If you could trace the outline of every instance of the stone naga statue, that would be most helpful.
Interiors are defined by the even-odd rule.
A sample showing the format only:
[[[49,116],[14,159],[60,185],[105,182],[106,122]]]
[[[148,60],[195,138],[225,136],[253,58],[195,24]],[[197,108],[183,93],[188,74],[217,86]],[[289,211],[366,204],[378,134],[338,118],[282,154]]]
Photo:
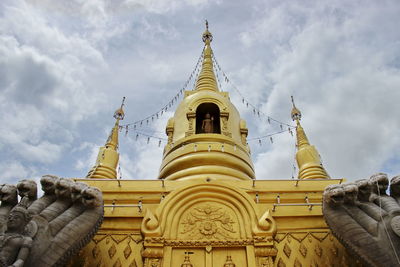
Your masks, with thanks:
[[[24,234],[25,227],[31,219],[31,216],[23,204],[17,204],[9,213],[7,224],[7,229],[5,233],[0,236],[0,266],[16,266],[20,267],[24,266],[26,258],[27,258],[32,245],[32,238],[28,235]]]
[[[396,176],[391,180],[390,191],[390,196],[386,193],[389,183],[387,174],[379,173],[372,176],[367,180],[360,180],[353,183],[348,183],[340,185],[331,185],[326,188],[323,197],[323,212],[325,220],[335,236],[348,250],[363,262],[365,266],[400,266],[400,176]]]
[[[34,214],[38,214],[55,201],[57,198],[55,194],[55,187],[56,183],[59,178],[55,176],[47,175],[46,175],[41,178],[40,182],[41,184],[42,190],[45,194],[39,199],[30,205],[28,208],[29,211]]]
[[[22,180],[17,187],[22,189],[19,193],[22,198],[19,203],[9,201],[4,202],[5,193],[1,193],[2,201],[2,206],[0,206],[0,215],[3,210],[7,217],[6,224],[0,224],[6,231],[0,234],[0,267],[5,266],[45,267],[54,266],[64,266],[71,257],[87,244],[97,231],[103,221],[103,202],[101,190],[91,187],[83,183],[47,175],[42,177],[41,183],[44,194],[41,198],[36,199],[36,184],[31,180]],[[16,187],[7,185],[3,185],[0,192],[9,192],[8,195],[16,196]],[[5,208],[7,203],[12,203],[10,210]],[[10,188],[5,190],[6,186]],[[14,199],[9,197],[5,199]]]
[[[5,184],[6,185],[0,185],[0,198],[1,202],[0,209],[0,234],[3,234],[6,230],[7,219],[10,211],[18,202],[17,191],[17,187],[13,185],[9,185]]]
[[[25,201],[27,201],[26,206],[30,206],[37,198],[37,185],[35,181],[33,180],[25,179],[18,182],[17,187],[18,193],[22,200],[26,196]]]

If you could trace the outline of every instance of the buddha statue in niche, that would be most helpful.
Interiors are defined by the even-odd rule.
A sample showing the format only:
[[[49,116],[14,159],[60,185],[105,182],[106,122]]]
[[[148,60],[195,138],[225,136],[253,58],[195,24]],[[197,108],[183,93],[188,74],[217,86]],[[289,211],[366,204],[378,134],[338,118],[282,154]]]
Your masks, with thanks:
[[[213,133],[214,131],[213,123],[214,119],[209,113],[206,113],[205,118],[202,122],[202,126],[201,128],[204,134],[205,133]]]

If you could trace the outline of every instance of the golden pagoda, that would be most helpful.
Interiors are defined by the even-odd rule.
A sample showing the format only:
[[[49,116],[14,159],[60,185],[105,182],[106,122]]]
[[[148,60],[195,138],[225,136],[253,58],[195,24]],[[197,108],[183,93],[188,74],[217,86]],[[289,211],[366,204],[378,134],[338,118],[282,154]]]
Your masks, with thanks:
[[[139,176],[131,179],[116,179],[118,156],[118,124],[123,115],[115,116],[117,120],[105,147],[100,148],[99,156],[95,166],[85,179],[74,179],[100,188],[103,193],[105,212],[104,222],[96,235],[72,262],[70,266],[84,266],[177,267],[181,266],[212,267],[235,266],[239,267],[296,266],[346,266],[351,264],[345,250],[332,234],[323,219],[321,206],[323,189],[328,185],[341,183],[344,179],[331,179],[323,167],[317,150],[310,144],[300,123],[301,113],[293,103],[292,117],[296,122],[297,152],[296,156],[299,167],[299,179],[275,180],[256,180],[247,140],[248,131],[246,123],[230,100],[229,93],[219,91],[213,67],[212,36],[207,25],[202,37],[205,46],[201,71],[193,91],[185,91],[183,99],[166,125],[167,142],[165,146],[158,179],[141,181]],[[123,114],[122,105],[118,114]]]

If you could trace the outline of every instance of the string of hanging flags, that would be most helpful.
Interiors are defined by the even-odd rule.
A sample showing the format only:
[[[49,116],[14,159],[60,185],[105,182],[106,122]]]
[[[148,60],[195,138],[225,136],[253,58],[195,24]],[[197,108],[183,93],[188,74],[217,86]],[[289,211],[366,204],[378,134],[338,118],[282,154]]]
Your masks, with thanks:
[[[195,88],[195,84],[198,78],[199,74],[201,70],[200,66],[204,58],[204,47],[202,52],[196,63],[195,67],[181,89],[178,92],[169,102],[156,112],[142,119],[129,123],[121,125],[122,126],[129,130],[131,128],[137,129],[138,128],[149,125],[157,119],[159,119],[166,112],[175,105],[193,80],[193,91]],[[220,75],[221,73],[225,82],[230,84],[233,90],[240,96],[242,100],[242,104],[246,105],[247,108],[251,108],[253,110],[253,114],[259,117],[264,117],[268,123],[268,124],[275,123],[280,126],[281,130],[285,127],[292,128],[296,127],[286,123],[278,120],[266,114],[256,107],[256,106],[246,99],[240,91],[222,69],[216,58],[214,54],[212,54],[214,67],[217,71],[216,70],[216,75],[217,81],[221,90],[223,89]]]
[[[135,136],[135,140],[138,140],[141,136],[149,144],[154,138],[160,147],[163,142],[166,142],[167,139],[145,132],[150,124],[165,114],[173,105],[177,103],[179,99],[192,81],[193,81],[193,90],[195,89],[195,85],[201,70],[200,66],[204,58],[204,47],[202,52],[196,63],[195,67],[181,89],[179,91],[168,103],[156,112],[142,119],[130,123],[119,125],[120,131],[125,131],[125,136],[131,131]],[[214,67],[217,81],[222,91],[221,75],[227,84],[229,83],[231,88],[238,93],[242,100],[242,103],[253,109],[253,114],[259,117],[265,117],[268,124],[274,123],[279,125],[280,131],[258,137],[250,138],[249,137],[248,142],[257,142],[260,146],[265,139],[269,139],[270,142],[273,143],[273,136],[281,133],[288,132],[293,136],[293,129],[296,127],[286,123],[282,122],[267,115],[260,110],[254,105],[249,102],[221,68],[214,54],[212,54]],[[149,130],[154,133],[153,129]]]
[[[134,137],[136,142],[137,141],[142,137],[146,142],[148,145],[151,141],[152,140],[156,140],[159,147],[164,143],[166,143],[168,139],[154,135],[140,131],[136,130],[134,130],[130,132],[127,129],[126,131],[127,127],[123,126],[119,126],[120,133],[121,132],[125,130],[125,136],[129,135],[127,134],[129,133],[133,133],[135,137]]]
[[[166,112],[177,103],[179,99],[183,94],[185,90],[186,90],[193,79],[195,77],[194,81],[196,81],[199,74],[200,67],[199,69],[199,67],[203,59],[204,49],[203,47],[203,50],[200,56],[197,61],[194,69],[191,73],[189,77],[186,81],[183,86],[169,102],[156,112],[142,119],[129,123],[121,125],[121,127],[124,127],[128,132],[130,128],[138,129],[137,128],[149,125],[151,123],[155,121],[153,120],[159,119]]]
[[[158,147],[162,144],[167,142],[167,138],[160,137],[155,135],[144,132],[138,130],[126,131],[126,127],[122,126],[118,126],[121,133],[124,129],[125,131],[125,136],[127,136],[129,132],[130,133],[134,134],[135,141],[138,141],[139,139],[140,138],[146,141],[147,145],[148,144],[153,140],[157,141]],[[268,140],[272,144],[274,143],[273,136],[287,132],[289,132],[293,137],[293,132],[290,128],[284,130],[257,137],[248,138],[247,141],[248,143],[257,142],[260,146],[262,145],[264,140]]]
[[[223,77],[225,82],[230,84],[232,88],[240,97],[242,102],[247,108],[251,108],[253,112],[253,115],[257,115],[259,118],[264,117],[268,123],[269,124],[274,123],[279,124],[279,125],[282,131],[285,127],[291,128],[295,128],[295,126],[289,124],[278,120],[268,115],[263,112],[253,104],[249,102],[231,80],[222,69],[215,56],[213,52],[212,54],[213,62],[214,62],[214,66],[217,71],[216,73],[220,72],[221,73]],[[221,89],[221,84],[219,80],[219,76],[217,73],[216,75]]]
[[[293,137],[293,132],[291,128],[287,128],[289,129],[286,129],[276,132],[261,136],[252,138],[248,138],[247,140],[248,144],[250,142],[257,141],[260,146],[262,145],[262,141],[266,139],[268,139],[272,145],[274,143],[273,136],[286,132],[289,132]]]

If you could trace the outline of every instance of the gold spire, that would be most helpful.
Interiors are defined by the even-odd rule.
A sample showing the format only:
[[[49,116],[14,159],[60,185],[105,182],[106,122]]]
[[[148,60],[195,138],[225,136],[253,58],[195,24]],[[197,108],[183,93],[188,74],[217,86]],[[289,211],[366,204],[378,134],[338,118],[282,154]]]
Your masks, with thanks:
[[[298,148],[303,147],[310,144],[306,135],[300,123],[301,117],[301,112],[297,108],[295,105],[293,96],[291,96],[291,98],[293,106],[291,113],[292,120],[295,121],[296,121],[297,126],[296,128],[297,142],[297,146]]]
[[[292,120],[296,122],[297,149],[296,158],[299,170],[298,179],[326,179],[330,178],[323,166],[321,160],[320,156],[318,152],[314,146],[310,144],[303,128],[300,123],[301,117],[301,113],[295,105],[294,101],[293,96],[291,96],[293,107],[291,113]]]
[[[198,78],[196,82],[196,90],[210,90],[219,91],[218,88],[215,75],[213,70],[212,51],[210,44],[213,38],[212,34],[209,32],[208,27],[208,22],[206,19],[206,29],[202,36],[202,39],[205,44],[204,53],[203,58],[202,69]]]
[[[119,121],[123,120],[124,116],[123,105],[124,107],[125,96],[123,98],[120,108],[116,110],[113,116],[116,120],[114,127],[113,127],[105,145],[106,146],[100,147],[98,155],[95,166],[90,170],[86,177],[89,178],[104,178],[117,179],[117,167],[119,159],[118,147],[119,141],[118,143]]]
[[[113,116],[116,120],[115,124],[107,140],[107,142],[105,146],[106,148],[110,148],[116,150],[118,149],[118,139],[119,121],[122,120],[123,120],[125,114],[124,113],[123,109],[125,98],[124,96],[122,102],[122,103],[120,108],[116,110]]]

